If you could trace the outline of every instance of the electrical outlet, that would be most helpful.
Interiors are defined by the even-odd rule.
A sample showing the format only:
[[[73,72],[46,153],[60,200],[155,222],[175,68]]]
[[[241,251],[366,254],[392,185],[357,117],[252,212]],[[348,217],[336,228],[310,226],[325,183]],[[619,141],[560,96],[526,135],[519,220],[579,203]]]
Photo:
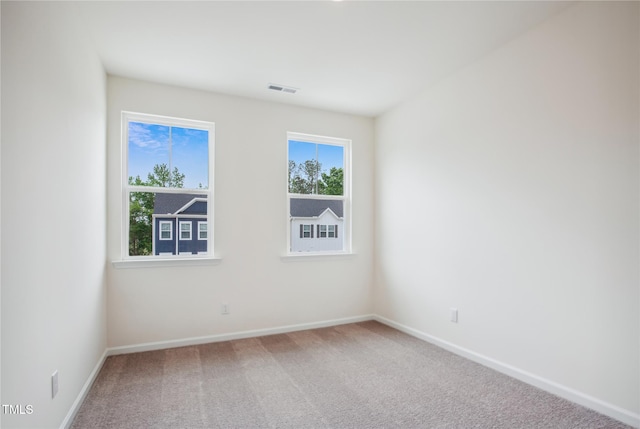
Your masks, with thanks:
[[[58,392],[59,387],[59,383],[58,372],[57,370],[52,374],[51,378],[52,394],[52,399],[53,397],[54,399]]]
[[[229,305],[225,303],[221,305],[221,313],[222,315],[226,315],[230,314]]]
[[[450,318],[451,322],[456,323],[458,323],[458,310],[459,309],[451,307],[453,308],[450,308]]]

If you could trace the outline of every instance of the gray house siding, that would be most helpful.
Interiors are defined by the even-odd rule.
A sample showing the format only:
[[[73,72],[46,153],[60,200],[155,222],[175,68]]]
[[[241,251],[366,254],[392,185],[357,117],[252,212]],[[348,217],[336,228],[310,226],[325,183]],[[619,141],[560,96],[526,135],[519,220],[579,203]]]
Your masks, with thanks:
[[[199,222],[207,222],[207,201],[194,201],[195,199],[206,198],[206,195],[157,193],[155,198],[154,211],[154,227],[153,246],[155,255],[166,254],[195,254],[207,252],[208,239],[199,239]],[[191,226],[191,239],[181,239],[180,222],[189,222]],[[171,239],[161,239],[161,222],[171,222]]]

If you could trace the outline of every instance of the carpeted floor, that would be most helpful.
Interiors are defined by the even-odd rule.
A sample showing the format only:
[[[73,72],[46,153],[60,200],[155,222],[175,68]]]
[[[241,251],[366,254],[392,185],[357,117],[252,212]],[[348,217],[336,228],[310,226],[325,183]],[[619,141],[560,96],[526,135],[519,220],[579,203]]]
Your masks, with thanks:
[[[518,381],[376,322],[364,322],[301,332],[109,357],[73,423],[73,429],[90,428],[360,428],[580,428],[628,428],[628,426]]]

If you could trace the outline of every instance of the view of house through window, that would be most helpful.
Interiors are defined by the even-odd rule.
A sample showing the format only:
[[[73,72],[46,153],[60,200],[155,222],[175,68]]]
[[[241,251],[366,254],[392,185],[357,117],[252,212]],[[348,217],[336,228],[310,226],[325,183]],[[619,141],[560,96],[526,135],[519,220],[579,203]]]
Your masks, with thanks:
[[[351,141],[343,139],[312,136],[294,133],[288,133],[288,190],[289,212],[289,249],[290,253],[305,252],[349,252],[348,235],[344,233],[349,226],[348,217],[349,188],[347,167]]]
[[[202,255],[212,251],[208,225],[212,216],[210,212],[212,165],[214,123],[195,121],[123,112],[123,146],[124,164],[123,191],[125,195],[124,221],[126,225],[123,241],[127,243],[123,254],[130,257],[148,256]]]

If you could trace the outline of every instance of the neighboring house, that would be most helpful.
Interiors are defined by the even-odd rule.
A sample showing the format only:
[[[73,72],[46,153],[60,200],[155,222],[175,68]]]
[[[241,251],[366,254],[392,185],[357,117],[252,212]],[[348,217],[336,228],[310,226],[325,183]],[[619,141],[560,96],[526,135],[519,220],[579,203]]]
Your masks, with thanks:
[[[322,251],[343,251],[344,220],[342,200],[334,200],[290,198],[291,252]]]
[[[153,224],[153,255],[202,254],[207,252],[208,235],[207,214],[207,195],[156,193],[154,205]]]

